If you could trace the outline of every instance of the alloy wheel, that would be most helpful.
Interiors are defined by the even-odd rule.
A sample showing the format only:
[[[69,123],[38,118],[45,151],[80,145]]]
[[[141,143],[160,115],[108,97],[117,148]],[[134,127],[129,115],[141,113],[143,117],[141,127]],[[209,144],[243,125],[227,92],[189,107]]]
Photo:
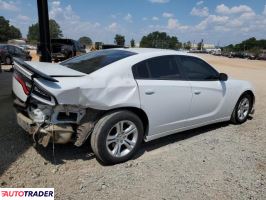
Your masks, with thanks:
[[[250,103],[248,98],[244,97],[239,103],[237,113],[237,115],[240,121],[241,119],[241,121],[244,120],[246,118],[249,112],[250,108]]]
[[[128,120],[122,120],[124,121],[120,121],[113,126],[110,130],[107,136],[106,141],[106,146],[108,151],[112,156],[117,157],[121,157],[125,156],[131,152],[133,150],[137,143],[138,137],[138,130],[135,124],[132,122]]]

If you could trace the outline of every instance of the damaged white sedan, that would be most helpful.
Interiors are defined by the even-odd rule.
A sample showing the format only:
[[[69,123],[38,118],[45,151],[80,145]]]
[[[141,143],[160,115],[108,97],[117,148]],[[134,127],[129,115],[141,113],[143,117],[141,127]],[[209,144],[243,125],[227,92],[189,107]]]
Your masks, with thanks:
[[[46,147],[49,142],[60,143],[72,142],[77,146],[81,146],[86,140],[90,139],[92,149],[97,157],[105,163],[112,164],[126,161],[132,157],[139,147],[142,141],[148,141],[168,135],[213,123],[231,120],[233,123],[240,124],[246,121],[249,115],[253,113],[255,99],[253,87],[246,81],[228,79],[226,74],[217,72],[213,67],[198,57],[177,51],[153,49],[111,49],[93,52],[67,60],[59,64],[32,62],[15,61],[13,80],[13,92],[16,98],[14,102],[17,112],[17,121],[22,128],[32,135],[35,141]]]

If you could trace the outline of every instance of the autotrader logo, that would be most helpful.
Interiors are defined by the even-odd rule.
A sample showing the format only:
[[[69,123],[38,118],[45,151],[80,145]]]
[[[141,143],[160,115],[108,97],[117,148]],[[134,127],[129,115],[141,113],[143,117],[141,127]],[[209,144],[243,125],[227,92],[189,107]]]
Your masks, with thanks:
[[[54,188],[0,188],[1,196],[0,200],[18,200],[38,200],[54,200]]]

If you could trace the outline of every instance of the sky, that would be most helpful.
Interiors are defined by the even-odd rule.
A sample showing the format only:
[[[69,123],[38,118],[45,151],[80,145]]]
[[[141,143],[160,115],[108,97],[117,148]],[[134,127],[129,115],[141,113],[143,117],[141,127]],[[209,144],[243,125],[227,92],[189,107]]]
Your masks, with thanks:
[[[94,42],[99,41],[106,43],[113,43],[115,34],[120,34],[125,35],[127,45],[133,37],[138,44],[142,36],[154,31],[166,32],[172,36],[177,36],[181,42],[191,41],[196,43],[203,39],[205,43],[209,43],[221,46],[238,43],[245,39],[252,37],[259,39],[266,39],[266,0],[189,0],[48,0],[49,16],[58,22],[63,32],[65,38],[70,38],[77,39],[82,36],[89,36]],[[37,0],[0,0],[0,16],[4,16],[13,25],[19,28],[25,38],[28,31],[28,27],[38,21],[37,6]]]

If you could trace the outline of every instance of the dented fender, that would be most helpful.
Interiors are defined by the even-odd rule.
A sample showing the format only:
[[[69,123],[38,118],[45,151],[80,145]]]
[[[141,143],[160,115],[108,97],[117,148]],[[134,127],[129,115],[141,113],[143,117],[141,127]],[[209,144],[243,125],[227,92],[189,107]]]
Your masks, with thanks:
[[[58,82],[51,82],[46,80],[40,79],[35,80],[37,84],[44,89],[48,91],[56,98],[58,104],[64,105],[65,104],[69,105],[73,105],[101,110],[107,110],[120,107],[126,107],[130,106],[135,107],[140,107],[138,88],[136,81],[131,77],[103,77],[96,75],[88,75],[83,77],[63,77],[57,78]]]

